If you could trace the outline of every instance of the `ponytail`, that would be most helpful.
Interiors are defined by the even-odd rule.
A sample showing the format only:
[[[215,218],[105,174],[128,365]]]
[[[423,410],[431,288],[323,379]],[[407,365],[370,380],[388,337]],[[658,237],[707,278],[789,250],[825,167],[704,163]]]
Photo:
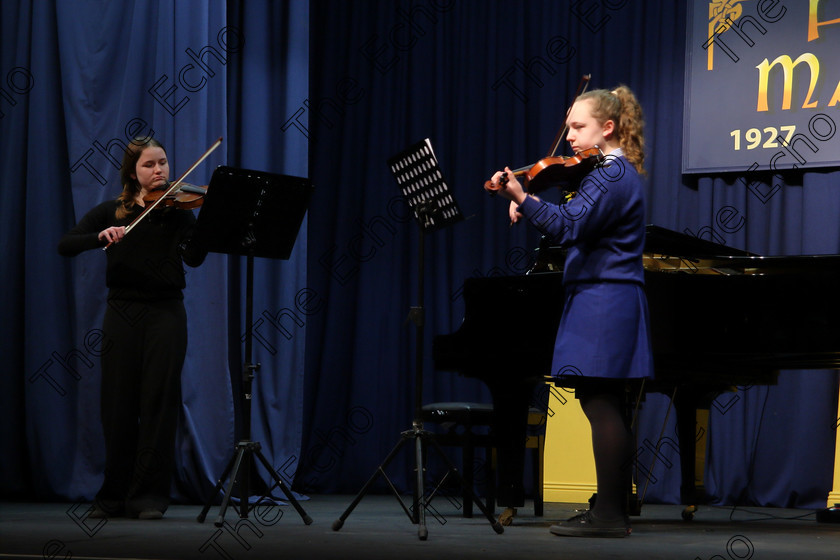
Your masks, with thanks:
[[[644,175],[644,140],[643,131],[644,121],[641,107],[632,91],[626,85],[620,85],[611,91],[602,89],[587,92],[578,97],[578,100],[593,99],[592,116],[602,124],[608,120],[613,120],[615,124],[617,140],[622,149],[627,160],[632,163],[640,175]]]

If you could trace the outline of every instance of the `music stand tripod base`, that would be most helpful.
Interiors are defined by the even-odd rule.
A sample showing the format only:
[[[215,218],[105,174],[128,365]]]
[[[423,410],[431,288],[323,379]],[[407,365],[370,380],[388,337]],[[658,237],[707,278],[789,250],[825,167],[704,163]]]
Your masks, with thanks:
[[[420,540],[427,540],[428,532],[425,522],[425,510],[433,497],[434,493],[426,500],[423,490],[424,486],[423,449],[430,444],[437,451],[438,455],[444,462],[448,469],[447,473],[440,481],[439,485],[443,484],[449,474],[453,474],[461,487],[466,490],[474,502],[490,523],[494,531],[498,534],[503,533],[504,528],[493,516],[484,504],[465,483],[458,469],[453,465],[431,433],[422,429],[422,426],[415,425],[411,430],[402,432],[400,440],[368,480],[349,506],[333,524],[332,529],[338,532],[343,526],[345,521],[367,493],[369,489],[379,476],[383,477],[403,510],[412,522],[418,524],[418,536]],[[413,511],[408,507],[400,495],[398,490],[384,471],[403,446],[413,441],[415,445],[415,463],[420,466],[415,468],[415,491]]]
[[[231,459],[217,483],[211,496],[198,516],[196,521],[203,523],[210,508],[212,501],[221,490],[226,480],[230,477],[230,481],[221,504],[218,517],[214,523],[215,527],[222,527],[224,523],[224,517],[235,485],[241,471],[244,481],[250,471],[250,457],[255,456],[269,473],[273,480],[286,496],[307,526],[313,523],[312,518],[305,512],[286,485],[278,476],[261,452],[261,446],[259,442],[251,441],[241,441],[235,446],[236,454]],[[248,505],[246,501],[240,508],[241,518],[247,518]],[[249,488],[246,482],[239,485]],[[245,491],[241,495],[249,494]]]

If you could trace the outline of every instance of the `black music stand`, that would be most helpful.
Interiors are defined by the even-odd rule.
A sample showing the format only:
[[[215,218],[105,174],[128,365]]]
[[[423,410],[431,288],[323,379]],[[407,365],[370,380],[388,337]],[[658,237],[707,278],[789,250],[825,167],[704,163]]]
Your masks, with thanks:
[[[351,504],[333,525],[333,530],[338,531],[378,477],[383,476],[400,504],[413,523],[418,524],[418,538],[426,541],[428,534],[425,521],[425,509],[435,493],[426,499],[424,493],[424,448],[430,443],[450,469],[437,486],[441,486],[451,472],[471,496],[497,533],[503,533],[503,528],[474,494],[472,488],[467,488],[458,470],[447,457],[431,433],[423,429],[422,415],[424,298],[424,268],[425,234],[448,226],[464,218],[444,179],[429,140],[425,139],[389,159],[388,164],[420,226],[418,254],[418,269],[417,306],[411,307],[408,317],[415,326],[415,411],[411,429],[401,433],[398,442],[367,482]],[[402,447],[413,440],[415,449],[415,478],[413,515],[384,470]]]
[[[307,525],[313,522],[261,452],[261,444],[251,440],[251,398],[254,373],[261,365],[251,363],[253,338],[252,326],[253,304],[253,259],[257,257],[287,260],[291,253],[311,196],[312,186],[309,179],[222,166],[215,170],[197,221],[194,242],[211,252],[246,256],[246,329],[241,402],[243,418],[242,438],[235,446],[235,452],[218,481],[212,494],[197,518],[198,522],[203,523],[214,499],[226,480],[230,479],[215,526],[221,527],[235,484],[239,490],[240,502],[239,512],[241,518],[248,518],[252,456],[256,457],[289,500]]]

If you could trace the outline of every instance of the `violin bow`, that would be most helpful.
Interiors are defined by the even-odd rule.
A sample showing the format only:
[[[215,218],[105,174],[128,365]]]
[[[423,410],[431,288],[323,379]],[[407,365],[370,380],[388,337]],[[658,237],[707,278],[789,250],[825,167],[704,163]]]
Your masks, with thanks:
[[[546,157],[554,157],[568,129],[567,120],[576,99],[585,92],[588,87],[591,76],[591,74],[587,74],[582,76],[571,104],[568,108],[564,120],[564,126],[558,132],[553,142],[551,150],[548,153]]]
[[[582,76],[571,104],[568,108],[564,120],[564,125],[558,132],[546,157],[554,157],[568,129],[567,120],[575,101],[579,95],[582,95],[588,87],[591,76],[591,74],[587,74]],[[512,170],[515,176],[520,173],[526,171],[531,168],[531,165]]]
[[[554,157],[567,131],[568,127],[567,120],[576,99],[585,92],[588,87],[591,78],[591,74],[584,74],[581,78],[571,104],[567,109],[564,120],[564,126],[558,132],[546,157]],[[512,170],[514,176],[531,168],[531,165]],[[503,174],[499,181],[500,185],[507,183],[507,174]],[[485,184],[485,189],[490,182],[487,181]]]
[[[205,152],[201,157],[197,160],[174,182],[170,186],[163,195],[145,208],[143,212],[128,225],[125,230],[126,235],[137,225],[159,204],[169,195],[177,189],[186,177],[206,159],[222,142],[222,137],[219,137]],[[110,241],[102,250],[106,250],[114,243]]]

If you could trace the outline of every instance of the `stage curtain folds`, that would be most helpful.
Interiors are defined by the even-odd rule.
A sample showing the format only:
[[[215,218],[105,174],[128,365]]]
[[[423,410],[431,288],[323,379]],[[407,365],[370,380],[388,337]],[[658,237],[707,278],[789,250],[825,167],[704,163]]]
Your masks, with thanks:
[[[222,164],[300,176],[307,175],[307,141],[269,141],[290,108],[307,97],[308,3],[174,1],[109,3],[64,0],[2,3],[2,84],[0,152],[5,188],[0,193],[0,235],[3,243],[2,352],[4,363],[0,384],[3,456],[0,460],[0,490],[3,496],[42,499],[91,500],[101,483],[104,455],[99,417],[99,358],[102,352],[101,323],[105,306],[104,253],[92,250],[73,259],[61,258],[55,249],[60,236],[96,204],[119,195],[118,168],[123,146],[134,136],[154,135],[166,145],[173,177],[179,176],[221,135],[224,143],[187,180],[207,185],[215,167]],[[238,434],[234,415],[242,369],[242,338],[244,334],[244,267],[240,258],[212,253],[200,268],[187,270],[188,352],[182,378],[183,407],[178,433],[177,471],[173,497],[192,502],[205,500],[230,457]],[[255,382],[253,433],[263,444],[263,452],[277,468],[300,453],[305,329],[296,327],[290,339],[263,317],[261,345],[255,345],[254,360],[262,365]],[[278,316],[305,283],[306,226],[289,261],[256,262],[255,317]]]

